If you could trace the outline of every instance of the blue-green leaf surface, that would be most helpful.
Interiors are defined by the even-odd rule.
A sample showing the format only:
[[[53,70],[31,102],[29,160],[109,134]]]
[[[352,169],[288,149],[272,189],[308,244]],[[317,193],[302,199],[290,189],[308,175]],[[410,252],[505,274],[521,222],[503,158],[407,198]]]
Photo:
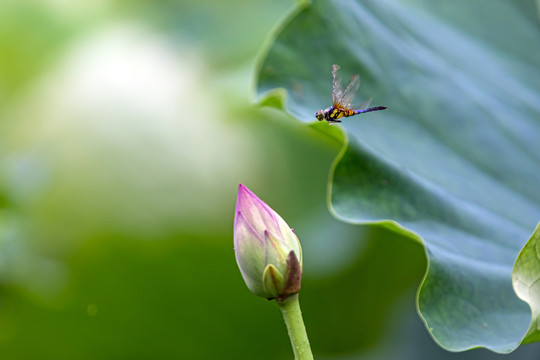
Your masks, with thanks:
[[[283,109],[305,122],[311,123],[317,110],[331,106],[331,64],[340,64],[345,81],[352,74],[359,73],[362,79],[358,101],[373,98],[372,105],[387,105],[390,109],[345,119],[342,126],[346,136],[343,150],[336,161],[331,180],[331,207],[338,218],[351,223],[378,223],[424,243],[429,265],[418,293],[418,310],[432,336],[444,348],[455,352],[482,346],[500,353],[510,352],[523,342],[531,323],[531,305],[518,298],[512,287],[512,271],[515,259],[540,218],[540,120],[540,27],[534,1],[429,1],[334,0],[315,2],[297,9],[278,29],[259,63],[257,90],[260,96],[272,97],[275,89],[284,88],[288,95]],[[329,125],[318,124],[321,131],[330,130]],[[533,329],[525,341],[534,339]]]

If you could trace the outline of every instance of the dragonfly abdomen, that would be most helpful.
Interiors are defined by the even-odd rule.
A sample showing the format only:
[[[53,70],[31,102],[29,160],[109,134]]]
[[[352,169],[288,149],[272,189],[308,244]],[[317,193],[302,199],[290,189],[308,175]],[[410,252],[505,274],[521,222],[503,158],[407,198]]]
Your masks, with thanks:
[[[385,106],[377,106],[375,107],[368,108],[366,109],[352,111],[354,115],[364,113],[381,110],[387,109],[389,107]],[[350,116],[352,115],[348,115],[346,116]]]

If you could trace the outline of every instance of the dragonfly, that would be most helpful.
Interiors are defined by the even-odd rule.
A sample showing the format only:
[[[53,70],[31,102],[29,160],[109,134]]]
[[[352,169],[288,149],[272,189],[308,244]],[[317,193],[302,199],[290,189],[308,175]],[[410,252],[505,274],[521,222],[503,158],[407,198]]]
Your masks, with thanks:
[[[334,64],[332,67],[332,76],[333,82],[332,95],[333,105],[325,110],[320,110],[314,115],[319,121],[326,120],[331,124],[341,122],[341,117],[348,117],[369,112],[383,110],[389,108],[386,106],[377,106],[367,108],[369,101],[364,106],[362,109],[354,109],[350,107],[360,84],[360,78],[358,74],[352,76],[347,86],[343,89],[341,84],[341,80],[339,76],[339,66]]]

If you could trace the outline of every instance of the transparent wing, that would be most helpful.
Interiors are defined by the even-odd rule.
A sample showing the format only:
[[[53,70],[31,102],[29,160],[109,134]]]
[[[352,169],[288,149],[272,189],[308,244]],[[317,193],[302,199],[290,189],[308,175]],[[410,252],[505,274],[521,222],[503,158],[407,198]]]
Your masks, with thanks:
[[[371,103],[372,99],[371,98],[367,100],[359,103],[355,103],[351,108],[351,109],[356,110],[362,110],[368,108]]]
[[[334,64],[332,67],[332,86],[333,84],[332,91],[332,97],[333,105],[336,106],[341,103],[340,102],[342,98],[343,94],[343,92],[341,82],[341,80],[339,76],[339,71],[340,67],[339,66]]]
[[[342,108],[347,109],[351,108],[351,105],[354,98],[359,87],[360,83],[360,79],[359,75],[353,75],[350,81],[345,89],[342,94],[341,97],[338,102],[341,106]]]

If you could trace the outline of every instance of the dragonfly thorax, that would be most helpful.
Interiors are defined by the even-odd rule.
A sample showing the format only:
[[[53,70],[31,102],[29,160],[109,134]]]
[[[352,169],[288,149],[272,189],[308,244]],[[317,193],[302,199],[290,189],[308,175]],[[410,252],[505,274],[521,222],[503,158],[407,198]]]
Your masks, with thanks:
[[[354,115],[354,111],[352,110],[347,109],[343,109],[333,106],[330,107],[324,110],[319,110],[315,115],[316,117],[319,121],[326,120],[330,122],[342,122],[339,119],[345,116],[346,117]]]

